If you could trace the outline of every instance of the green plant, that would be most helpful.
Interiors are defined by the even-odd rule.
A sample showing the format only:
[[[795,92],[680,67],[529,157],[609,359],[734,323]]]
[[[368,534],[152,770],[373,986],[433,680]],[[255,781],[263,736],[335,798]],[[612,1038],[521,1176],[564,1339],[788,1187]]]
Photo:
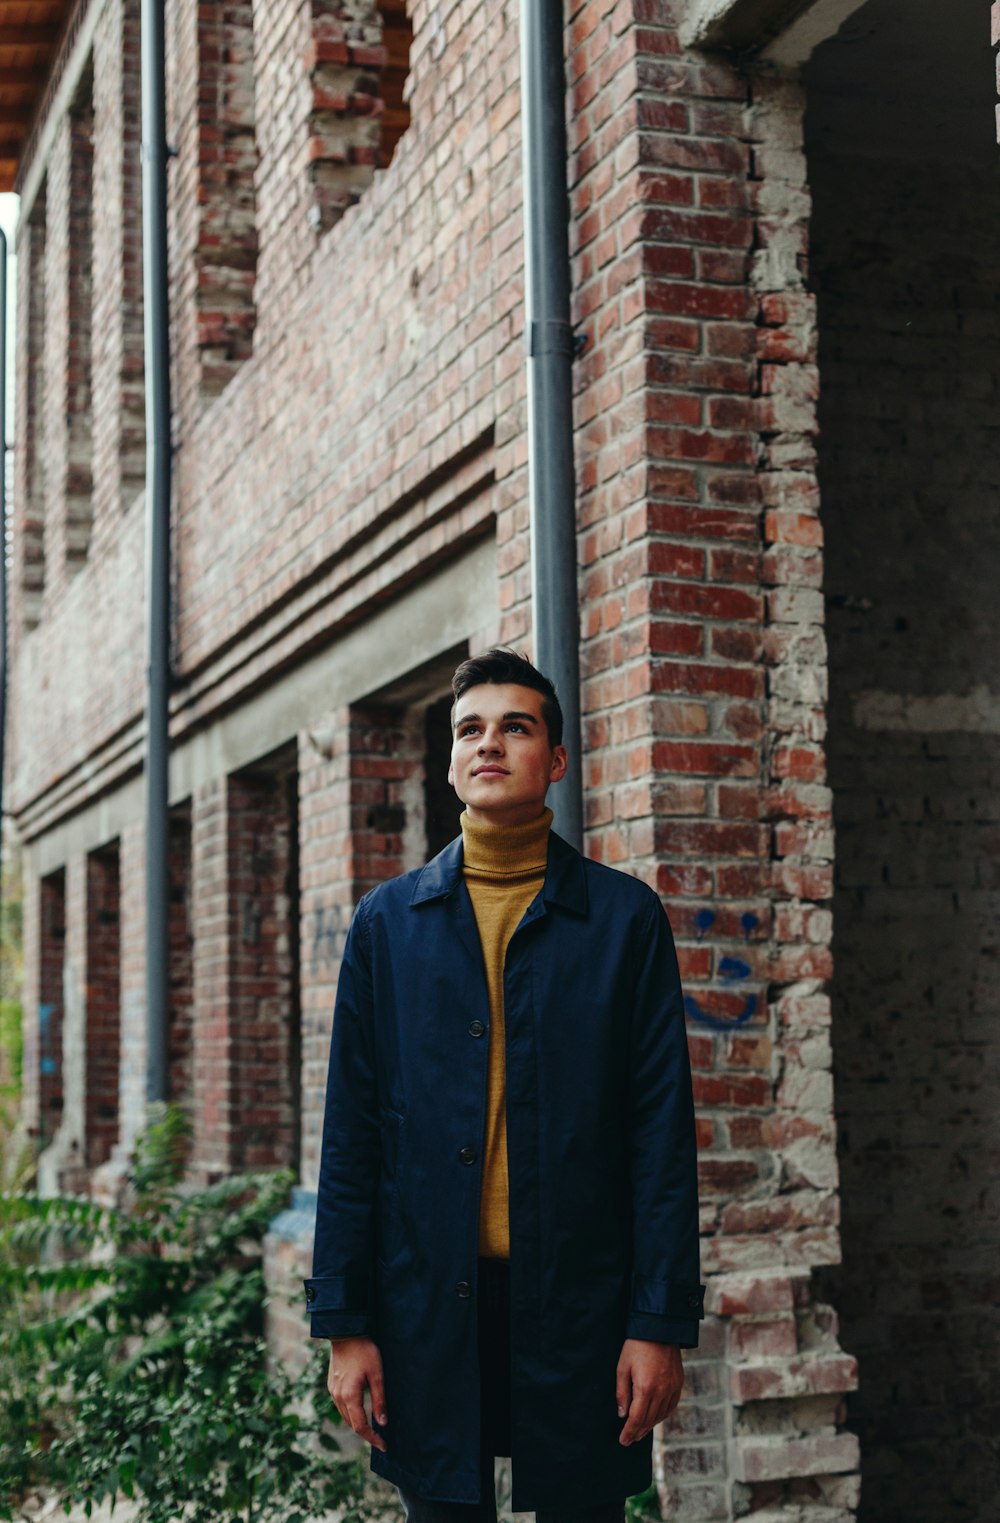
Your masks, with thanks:
[[[17,1000],[0,998],[0,1075],[0,1094],[16,1096],[20,1093],[23,1053],[21,1006]]]
[[[0,1517],[12,1518],[26,1491],[40,1488],[90,1508],[125,1494],[136,1502],[138,1523],[163,1523],[181,1516],[195,1523],[242,1517],[249,1523],[293,1522],[337,1508],[356,1515],[365,1510],[364,1478],[357,1462],[344,1459],[330,1425],[332,1410],[318,1357],[296,1379],[267,1361],[263,1332],[264,1290],[260,1245],[267,1224],[286,1201],[291,1177],[281,1172],[234,1177],[194,1191],[178,1185],[189,1138],[184,1114],[172,1106],[159,1112],[140,1141],[126,1201],[118,1210],[77,1198],[42,1199],[28,1194],[0,1196],[0,1304],[5,1304],[0,1337]]]
[[[654,1482],[644,1491],[626,1499],[625,1514],[627,1523],[649,1523],[653,1520],[658,1523],[662,1516],[658,1491]]]

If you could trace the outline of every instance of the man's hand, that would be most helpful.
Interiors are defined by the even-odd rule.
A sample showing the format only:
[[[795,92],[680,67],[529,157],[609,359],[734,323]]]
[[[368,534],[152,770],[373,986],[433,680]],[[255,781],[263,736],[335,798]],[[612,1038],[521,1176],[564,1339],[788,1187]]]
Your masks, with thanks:
[[[619,1438],[620,1445],[628,1446],[642,1438],[675,1410],[680,1398],[684,1377],[682,1361],[678,1347],[645,1340],[625,1339],[618,1363],[616,1375],[616,1391],[619,1416],[627,1418]]]
[[[340,1414],[355,1432],[384,1453],[387,1448],[386,1441],[371,1427],[364,1403],[366,1387],[371,1397],[371,1410],[380,1426],[387,1426],[382,1360],[379,1349],[370,1338],[358,1336],[331,1340],[328,1390]]]

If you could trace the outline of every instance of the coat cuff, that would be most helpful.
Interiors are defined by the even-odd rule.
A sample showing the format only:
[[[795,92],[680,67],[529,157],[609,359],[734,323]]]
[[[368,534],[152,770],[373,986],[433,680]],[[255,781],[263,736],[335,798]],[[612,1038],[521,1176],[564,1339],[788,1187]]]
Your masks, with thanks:
[[[303,1281],[307,1308],[311,1322],[311,1337],[324,1338],[372,1335],[372,1324],[368,1276],[348,1273],[343,1275],[315,1276]]]
[[[374,1337],[374,1331],[371,1320],[367,1313],[326,1312],[312,1315],[310,1325],[310,1337],[317,1339],[325,1339],[358,1336]]]
[[[646,1341],[674,1345],[681,1348],[689,1349],[698,1347],[699,1335],[698,1322],[639,1313],[630,1313],[626,1325],[626,1337]]]
[[[704,1317],[704,1297],[705,1287],[695,1282],[672,1280],[667,1282],[633,1274],[630,1315],[667,1319],[694,1325]]]

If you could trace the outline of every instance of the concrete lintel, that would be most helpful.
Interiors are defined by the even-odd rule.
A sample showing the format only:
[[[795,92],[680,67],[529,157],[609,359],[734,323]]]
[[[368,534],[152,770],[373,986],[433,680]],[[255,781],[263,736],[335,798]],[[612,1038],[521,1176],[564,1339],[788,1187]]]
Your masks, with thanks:
[[[848,16],[860,7],[864,0],[691,0],[690,8],[681,29],[681,39],[687,46],[759,53],[770,62],[782,67],[795,68],[806,61],[818,43],[833,35]]]

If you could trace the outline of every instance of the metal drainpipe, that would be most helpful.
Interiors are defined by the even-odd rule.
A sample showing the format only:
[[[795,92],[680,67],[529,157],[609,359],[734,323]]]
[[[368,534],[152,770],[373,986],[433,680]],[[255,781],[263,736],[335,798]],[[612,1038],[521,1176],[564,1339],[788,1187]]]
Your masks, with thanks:
[[[570,296],[563,0],[521,0],[521,110],[523,169],[530,529],[535,664],[555,682],[564,714],[570,770],[551,795],[555,829],[578,849],[582,847],[583,827],[576,526],[572,407],[573,334],[570,319]]]
[[[8,247],[6,235],[0,227],[0,847],[2,843],[4,816],[4,777],[6,746],[7,675],[8,655],[7,623],[6,482],[7,449],[6,432],[7,318],[7,269]],[[0,890],[2,890],[2,856],[0,856]]]
[[[165,129],[165,63],[164,0],[141,0],[142,139],[145,387],[146,413],[147,614],[146,900],[147,1099],[152,1102],[168,1099],[169,888],[168,865],[170,629],[170,554],[171,420],[167,241],[167,151]]]

